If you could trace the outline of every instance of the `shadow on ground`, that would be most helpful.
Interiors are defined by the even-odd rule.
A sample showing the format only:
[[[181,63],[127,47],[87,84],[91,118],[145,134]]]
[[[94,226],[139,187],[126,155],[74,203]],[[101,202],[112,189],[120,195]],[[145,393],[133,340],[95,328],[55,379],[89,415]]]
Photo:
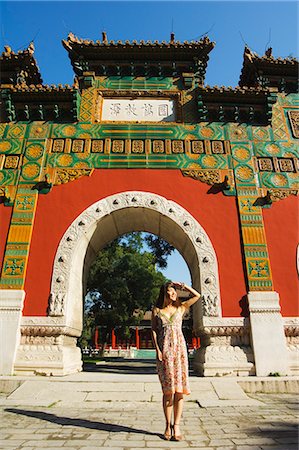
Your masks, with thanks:
[[[30,417],[60,425],[67,426],[80,427],[89,429],[98,430],[115,433],[123,432],[157,436],[162,437],[160,434],[152,432],[147,431],[142,429],[134,428],[116,424],[94,421],[84,419],[72,418],[63,416],[59,416],[41,411],[36,411],[13,408],[6,408],[5,411],[15,414]]]

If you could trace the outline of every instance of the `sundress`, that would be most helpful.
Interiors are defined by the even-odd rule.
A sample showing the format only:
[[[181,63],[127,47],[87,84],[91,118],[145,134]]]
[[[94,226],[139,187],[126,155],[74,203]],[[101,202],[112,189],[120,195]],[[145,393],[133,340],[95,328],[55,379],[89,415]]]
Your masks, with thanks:
[[[174,314],[170,317],[168,317],[159,310],[157,316],[157,339],[159,347],[162,352],[162,361],[157,360],[157,370],[162,388],[163,394],[172,394],[177,393],[190,394],[190,390],[188,376],[188,359],[186,343],[182,330],[182,318],[183,316],[181,310],[177,308]]]

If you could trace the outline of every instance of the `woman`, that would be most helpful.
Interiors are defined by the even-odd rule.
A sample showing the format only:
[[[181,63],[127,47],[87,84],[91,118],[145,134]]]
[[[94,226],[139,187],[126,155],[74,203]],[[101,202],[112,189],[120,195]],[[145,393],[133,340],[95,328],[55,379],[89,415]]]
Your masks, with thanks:
[[[189,307],[199,300],[200,295],[195,289],[178,282],[168,282],[161,287],[156,306],[152,309],[152,329],[153,341],[156,349],[157,361],[157,369],[163,392],[163,406],[166,422],[166,426],[164,437],[167,441],[172,438],[177,441],[182,440],[182,436],[180,430],[180,423],[183,407],[183,394],[190,394],[188,375],[188,358],[186,345],[182,330],[182,319]],[[177,288],[188,291],[194,296],[182,303],[179,299],[176,290]],[[174,419],[173,428],[171,425],[172,412],[174,412]]]

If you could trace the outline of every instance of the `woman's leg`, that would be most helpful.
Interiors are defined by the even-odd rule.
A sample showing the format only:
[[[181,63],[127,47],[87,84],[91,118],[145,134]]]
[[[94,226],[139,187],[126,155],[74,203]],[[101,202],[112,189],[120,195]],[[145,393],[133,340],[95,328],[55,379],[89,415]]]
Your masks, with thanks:
[[[163,394],[163,408],[166,421],[166,425],[165,434],[167,435],[171,435],[171,423],[173,407],[173,395],[171,394]]]
[[[181,436],[180,427],[180,422],[183,409],[183,394],[181,393],[175,393],[174,396],[174,433],[175,437],[177,437]]]

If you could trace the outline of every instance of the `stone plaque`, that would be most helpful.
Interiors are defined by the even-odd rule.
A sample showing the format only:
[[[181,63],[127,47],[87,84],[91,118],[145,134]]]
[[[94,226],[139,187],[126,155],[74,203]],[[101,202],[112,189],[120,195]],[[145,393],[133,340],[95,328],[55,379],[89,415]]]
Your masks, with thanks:
[[[53,145],[52,150],[53,153],[60,153],[64,152],[64,139],[57,139],[53,141]]]
[[[219,141],[212,141],[212,153],[215,154],[223,154],[225,153],[224,150],[223,142]]]
[[[143,153],[144,151],[144,142],[141,140],[133,140],[132,143],[132,150],[131,148],[132,153]]]
[[[286,158],[282,158],[284,159],[279,159],[279,166],[281,171],[286,172],[294,172],[294,167],[292,159]]]
[[[175,140],[173,141],[172,142],[172,152],[175,153],[184,153],[184,142],[181,140]]]
[[[104,98],[102,108],[102,121],[133,122],[171,122],[176,120],[175,114],[174,101],[167,99],[137,98],[139,99],[117,98],[112,99]]]
[[[162,140],[154,140],[153,143],[153,150],[152,148],[153,153],[164,153],[164,141]]]
[[[80,139],[81,140],[74,140],[73,143],[72,148],[72,152],[76,153],[80,153],[83,152],[84,148],[84,141]]]
[[[94,153],[103,153],[104,149],[104,144],[103,140],[92,140],[91,152]]]
[[[204,143],[203,141],[195,140],[196,141],[191,141],[192,143],[192,153],[199,154],[204,153]]]
[[[112,143],[112,153],[123,153],[124,151],[124,141],[122,140],[114,140]]]
[[[5,162],[4,164],[4,168],[7,169],[16,169],[18,166],[19,161],[19,157],[18,156],[14,156],[10,155],[11,156],[6,156]]]
[[[273,164],[271,158],[260,158],[258,159],[259,169],[261,171],[269,171],[271,172],[275,169],[273,169]]]

